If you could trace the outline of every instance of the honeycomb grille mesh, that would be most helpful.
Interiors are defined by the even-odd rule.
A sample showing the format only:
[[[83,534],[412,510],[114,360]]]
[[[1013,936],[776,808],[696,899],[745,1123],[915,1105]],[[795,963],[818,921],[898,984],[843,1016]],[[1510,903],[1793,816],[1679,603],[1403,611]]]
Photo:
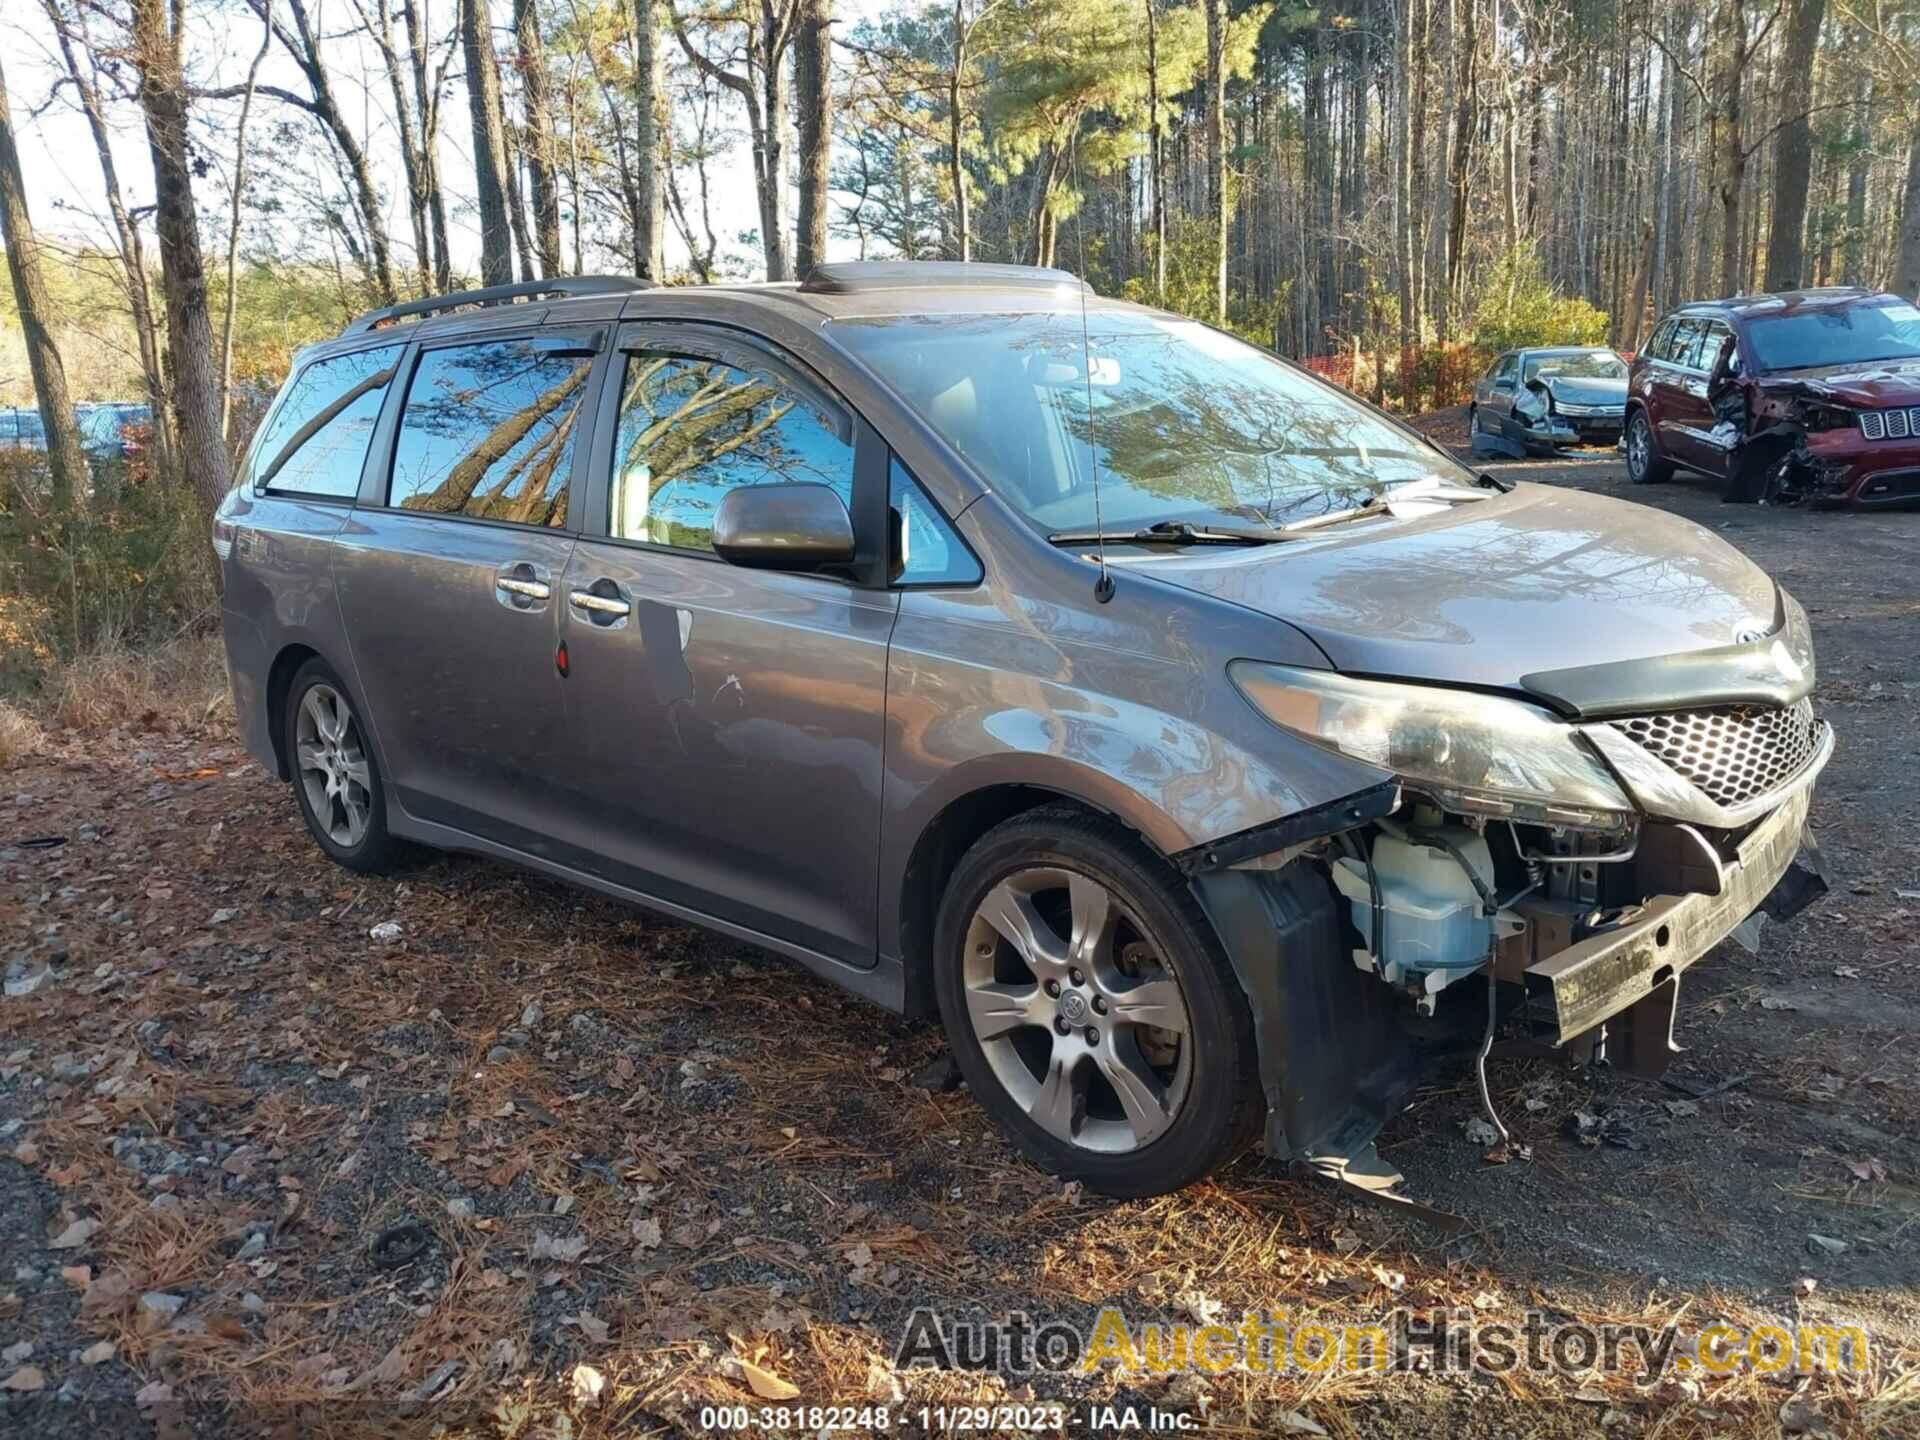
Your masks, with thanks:
[[[1819,730],[1809,699],[1789,707],[1731,706],[1629,718],[1613,722],[1616,727],[1683,776],[1717,804],[1732,807],[1772,792],[1792,778],[1811,760],[1817,747]]]

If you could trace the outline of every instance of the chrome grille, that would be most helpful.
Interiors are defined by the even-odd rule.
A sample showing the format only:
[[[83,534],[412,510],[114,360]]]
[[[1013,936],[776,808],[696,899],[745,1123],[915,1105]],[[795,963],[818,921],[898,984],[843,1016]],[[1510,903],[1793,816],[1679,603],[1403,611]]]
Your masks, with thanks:
[[[1767,794],[1789,781],[1814,757],[1820,732],[1809,699],[1788,707],[1730,706],[1628,718],[1613,722],[1616,727],[1691,782],[1717,804],[1731,807]]]
[[[1920,434],[1920,406],[1909,409],[1900,409],[1863,411],[1858,415],[1862,437],[1867,440],[1906,439]]]

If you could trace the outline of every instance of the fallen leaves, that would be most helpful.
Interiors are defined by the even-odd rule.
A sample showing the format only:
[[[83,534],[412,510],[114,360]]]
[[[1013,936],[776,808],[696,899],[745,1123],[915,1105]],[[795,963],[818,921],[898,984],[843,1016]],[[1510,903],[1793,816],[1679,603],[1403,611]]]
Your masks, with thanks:
[[[543,1231],[536,1231],[534,1242],[529,1252],[529,1257],[534,1260],[551,1260],[565,1264],[577,1263],[585,1253],[589,1243],[586,1236],[554,1237]]]
[[[48,1248],[58,1250],[77,1249],[84,1245],[100,1227],[100,1222],[90,1218],[74,1220],[54,1238],[48,1242]]]
[[[591,1342],[597,1345],[605,1345],[609,1338],[610,1330],[609,1323],[584,1310],[579,1313],[562,1317],[561,1324],[575,1326]]]
[[[24,1393],[36,1392],[44,1388],[46,1381],[45,1374],[37,1367],[29,1364],[22,1365],[12,1372],[4,1381],[0,1381],[0,1389]]]

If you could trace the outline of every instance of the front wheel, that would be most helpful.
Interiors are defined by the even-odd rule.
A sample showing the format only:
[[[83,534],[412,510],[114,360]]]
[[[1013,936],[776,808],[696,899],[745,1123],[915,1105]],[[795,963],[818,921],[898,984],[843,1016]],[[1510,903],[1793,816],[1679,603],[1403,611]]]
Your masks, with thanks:
[[[1170,1192],[1198,1180],[1246,1146],[1259,1125],[1261,1101],[1250,1011],[1217,939],[1180,877],[1119,824],[1069,807],[1050,806],[1012,819],[982,837],[956,867],[936,925],[935,990],[958,1065],[981,1104],[1033,1163],[1108,1196],[1135,1197]]]
[[[1662,483],[1672,478],[1674,471],[1672,464],[1659,456],[1650,424],[1644,410],[1635,410],[1628,419],[1625,441],[1628,476],[1631,482],[1637,484]]]

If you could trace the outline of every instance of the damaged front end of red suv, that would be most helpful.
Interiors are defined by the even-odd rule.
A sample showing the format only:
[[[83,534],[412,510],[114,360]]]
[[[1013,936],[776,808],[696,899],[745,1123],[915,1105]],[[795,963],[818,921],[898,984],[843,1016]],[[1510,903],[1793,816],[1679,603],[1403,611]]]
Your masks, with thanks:
[[[1874,506],[1920,501],[1920,309],[1894,296],[1855,292],[1808,303],[1806,297],[1754,297],[1730,307],[1734,331],[1714,365],[1708,391],[1715,418],[1712,440],[1726,450],[1730,500]]]

